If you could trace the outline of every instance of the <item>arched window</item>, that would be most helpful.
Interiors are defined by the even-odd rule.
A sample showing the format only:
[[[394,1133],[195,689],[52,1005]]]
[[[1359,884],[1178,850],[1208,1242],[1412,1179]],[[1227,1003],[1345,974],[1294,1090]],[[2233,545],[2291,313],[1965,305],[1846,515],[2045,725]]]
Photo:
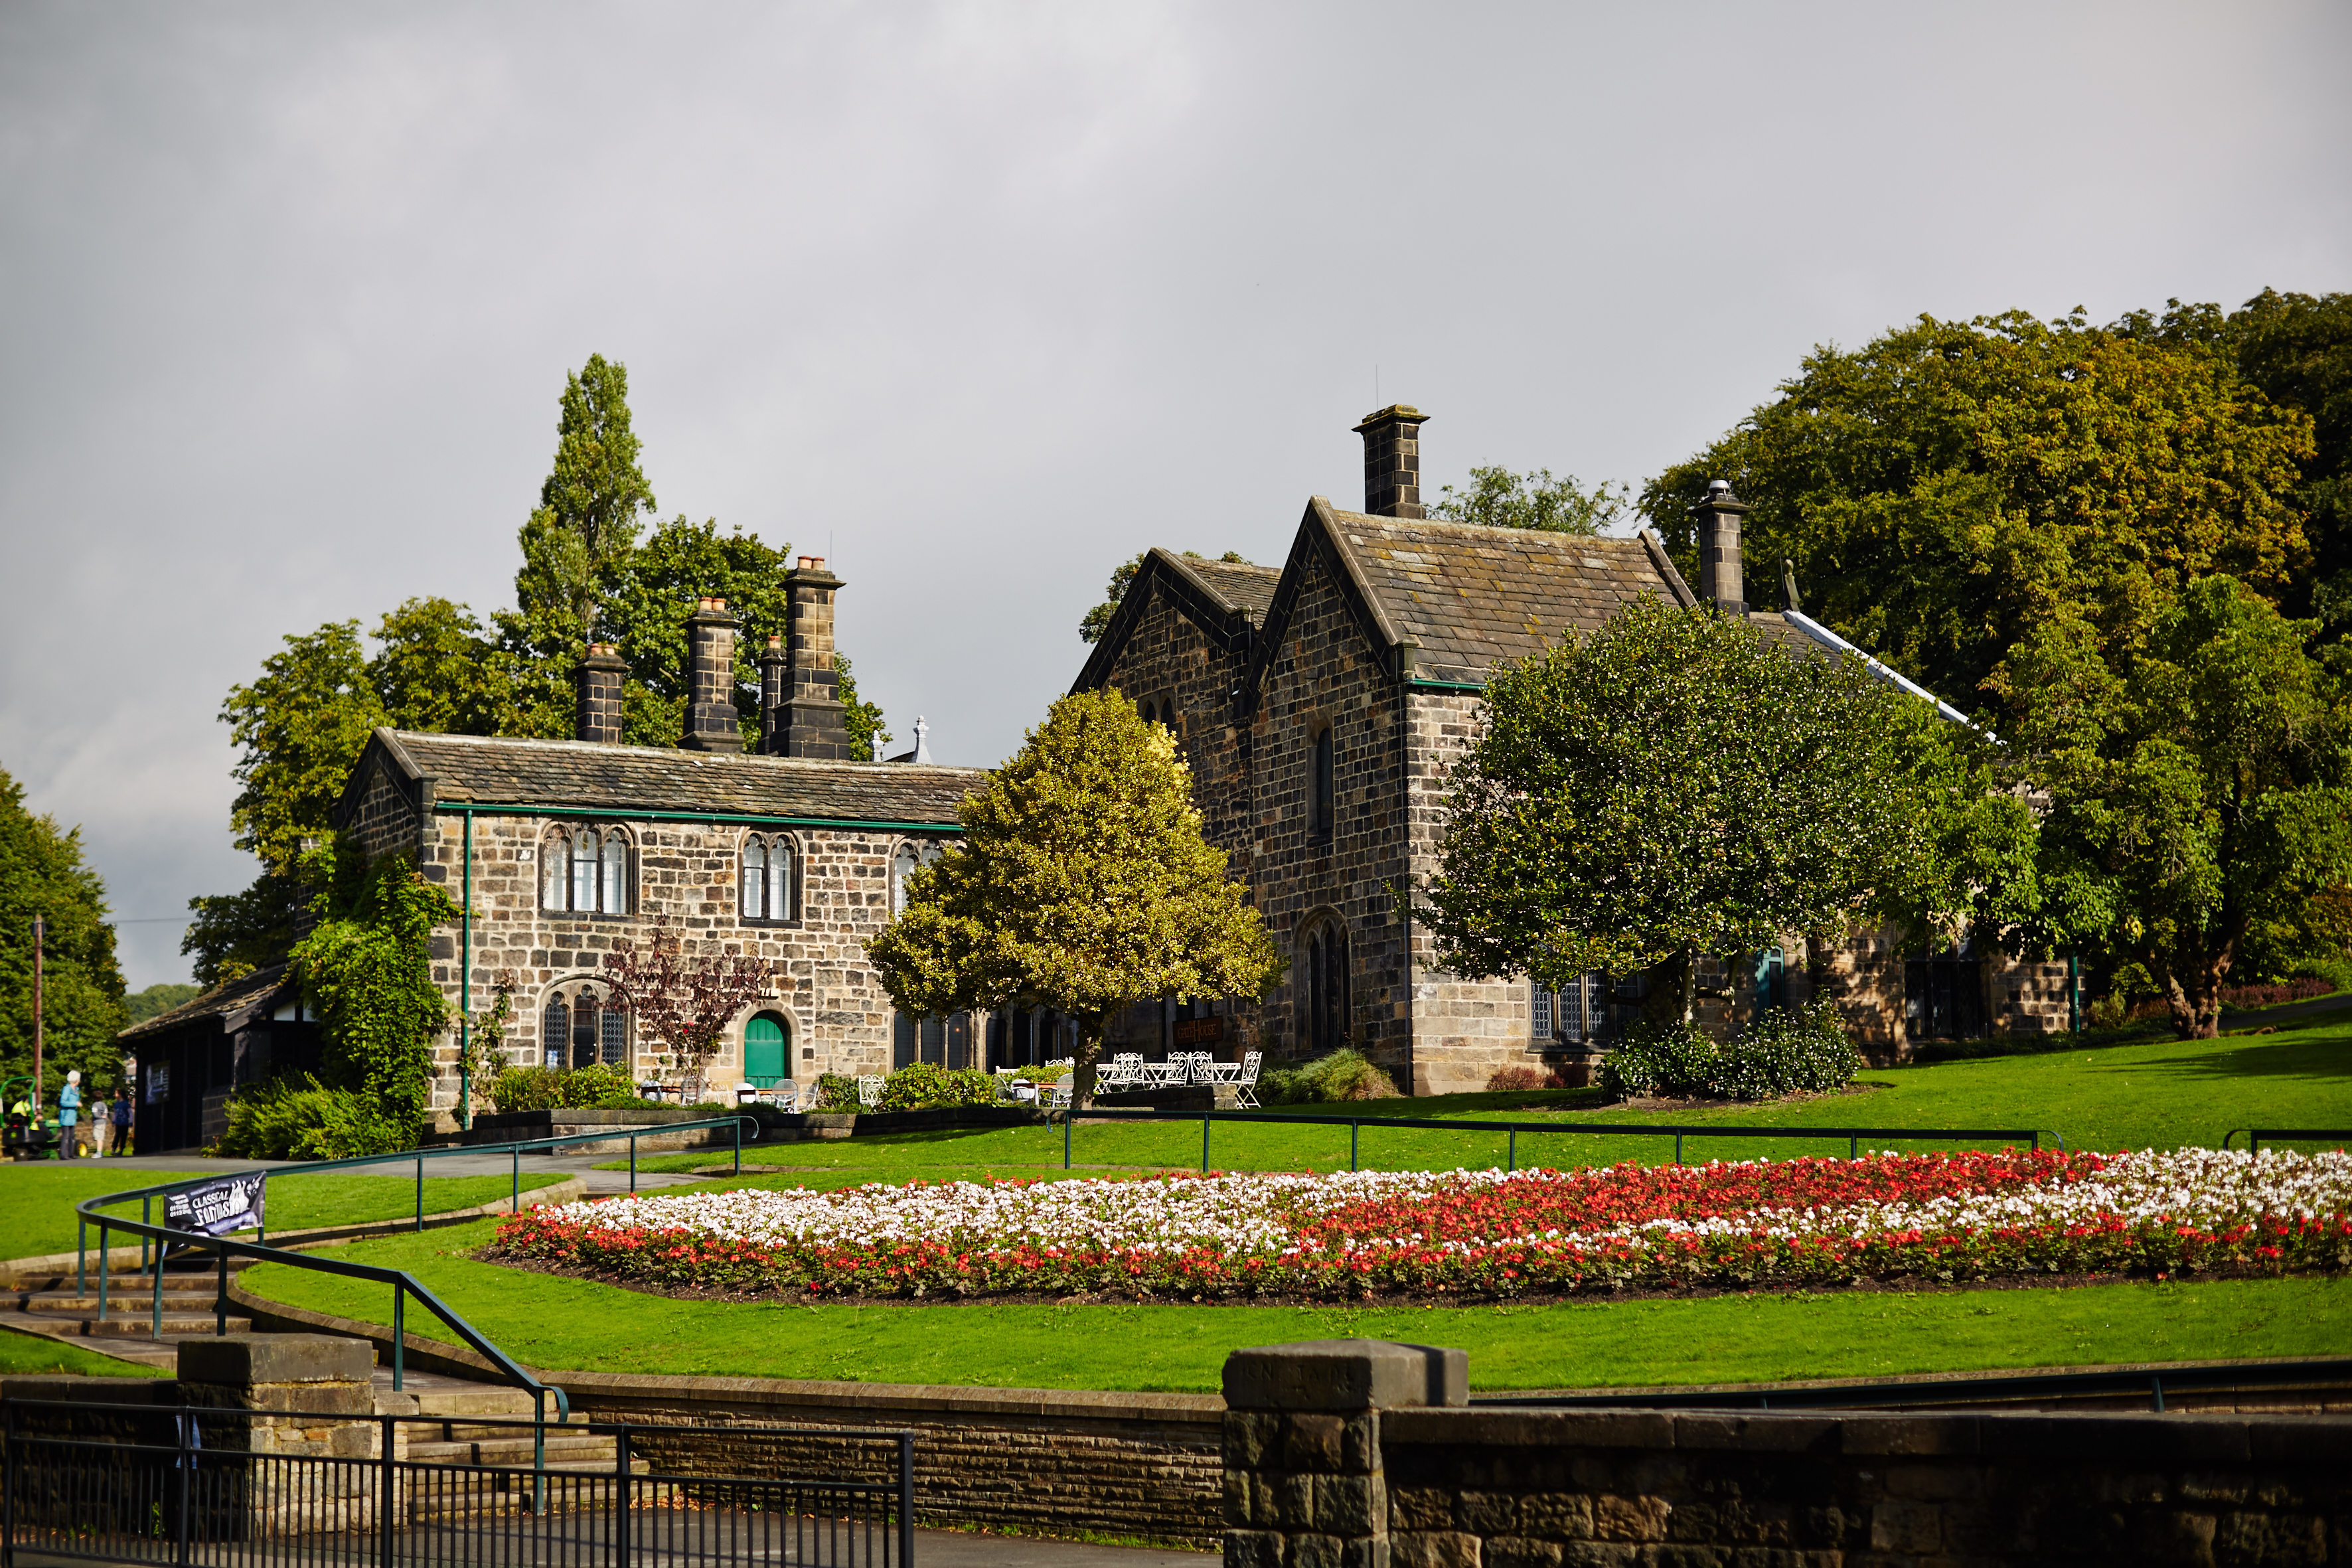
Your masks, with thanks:
[[[634,911],[634,872],[631,840],[623,828],[583,826],[553,828],[541,842],[541,906],[548,910],[624,915]]]
[[[1139,710],[1140,718],[1147,723],[1156,722],[1157,717],[1156,705],[1150,700],[1147,700],[1139,705]]]
[[[1350,1019],[1349,982],[1346,931],[1336,921],[1326,919],[1311,926],[1304,942],[1304,974],[1298,1000],[1300,1041],[1309,1054],[1321,1055],[1349,1044]]]
[[[741,920],[785,923],[798,919],[798,852],[787,836],[746,835],[741,847],[739,866],[739,908]]]
[[[542,1022],[542,1063],[551,1067],[561,1067],[566,1064],[569,1042],[570,1013],[561,994],[551,994],[544,1009]]]
[[[791,1076],[789,1046],[790,1023],[779,1013],[766,1011],[754,1015],[745,1025],[743,1079],[760,1089],[772,1088]]]
[[[901,845],[894,856],[891,868],[889,891],[889,914],[894,918],[903,911],[906,904],[908,880],[919,867],[929,865],[941,858],[942,851],[937,844],[917,844],[910,842]]]
[[[1312,764],[1310,834],[1317,842],[1328,843],[1333,837],[1336,817],[1335,767],[1335,742],[1333,729],[1327,725],[1317,733],[1313,743]]]
[[[605,1066],[625,1068],[627,1064],[627,1016],[619,1006],[609,1005],[601,1010],[601,1059]]]

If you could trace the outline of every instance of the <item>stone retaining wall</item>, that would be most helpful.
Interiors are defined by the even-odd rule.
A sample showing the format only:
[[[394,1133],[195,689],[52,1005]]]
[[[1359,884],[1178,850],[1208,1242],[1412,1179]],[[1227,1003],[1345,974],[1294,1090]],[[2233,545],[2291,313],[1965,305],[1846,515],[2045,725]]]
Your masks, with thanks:
[[[1445,1352],[1368,1342],[1327,1342],[1236,1352],[1227,1363],[1224,1469],[1227,1568],[1291,1568],[1305,1562],[1424,1568],[1672,1564],[1679,1568],[1896,1568],[1906,1564],[2320,1563],[2352,1558],[2352,1419],[2342,1415],[2071,1413],[1824,1414],[1464,1407],[1460,1379],[1431,1371]]]

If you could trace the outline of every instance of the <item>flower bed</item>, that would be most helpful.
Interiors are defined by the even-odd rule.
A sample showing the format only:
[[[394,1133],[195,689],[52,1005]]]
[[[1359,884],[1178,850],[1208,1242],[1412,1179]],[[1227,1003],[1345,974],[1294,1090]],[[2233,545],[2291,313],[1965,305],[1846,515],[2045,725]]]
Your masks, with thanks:
[[[1601,1289],[1820,1284],[1892,1279],[1958,1280],[2039,1274],[2315,1270],[2352,1267],[2352,1155],[2189,1150],[2165,1152],[1938,1154],[1549,1172],[1379,1173],[870,1185],[832,1193],[753,1190],[613,1199],[537,1208],[501,1223],[495,1250],[635,1280],[752,1292],[907,1296],[1084,1292],[1195,1299],[1517,1296]]]

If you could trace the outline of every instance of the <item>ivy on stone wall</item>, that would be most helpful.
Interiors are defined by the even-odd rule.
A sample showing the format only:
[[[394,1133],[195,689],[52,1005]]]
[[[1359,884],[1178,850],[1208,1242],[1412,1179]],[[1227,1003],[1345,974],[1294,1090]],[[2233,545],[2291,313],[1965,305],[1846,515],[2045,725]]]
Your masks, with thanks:
[[[322,1075],[330,1086],[366,1097],[412,1127],[422,1121],[429,1103],[433,1041],[448,1027],[447,1005],[431,976],[429,942],[432,927],[458,919],[461,910],[441,888],[424,879],[408,856],[388,856],[370,866],[356,847],[347,843],[315,851],[310,868],[320,890],[311,905],[317,924],[294,948],[295,973],[322,1027]]]

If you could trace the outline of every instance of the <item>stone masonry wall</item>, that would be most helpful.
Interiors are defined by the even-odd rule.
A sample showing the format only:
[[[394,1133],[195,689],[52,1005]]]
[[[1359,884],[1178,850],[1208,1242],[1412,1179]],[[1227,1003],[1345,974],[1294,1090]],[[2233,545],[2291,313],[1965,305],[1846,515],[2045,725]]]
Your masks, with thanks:
[[[888,918],[888,867],[904,836],[880,830],[798,829],[803,882],[800,921],[790,924],[747,923],[738,918],[738,856],[743,827],[716,824],[619,823],[635,841],[635,914],[617,916],[548,911],[539,908],[538,850],[561,818],[481,816],[474,828],[472,1002],[477,1012],[488,1005],[496,973],[512,969],[520,982],[506,1047],[509,1060],[538,1061],[540,1016],[551,989],[600,978],[604,956],[621,938],[647,943],[663,916],[695,952],[748,952],[777,964],[776,991],[740,1017],[707,1072],[711,1083],[730,1083],[740,1074],[742,1022],[757,1010],[773,1010],[789,1018],[792,1074],[804,1082],[818,1074],[889,1071],[894,1011],[866,957],[864,943]],[[462,819],[435,816],[425,831],[424,873],[460,897],[464,876]],[[454,1008],[460,994],[455,927],[436,938],[434,978]],[[455,1106],[457,1042],[454,1032],[440,1042],[436,1106]],[[650,1048],[633,1037],[632,1072],[642,1075],[656,1070]]]
[[[2340,1417],[2075,1414],[1836,1415],[1418,1409],[1381,1412],[1392,1557],[1397,1568],[1668,1563],[1697,1568],[1826,1568],[2026,1563],[2240,1564],[2328,1562],[2352,1552],[2352,1422]]]
[[[918,1521],[1061,1534],[1087,1531],[1210,1547],[1219,1538],[1220,1401],[1198,1396],[812,1384],[787,1384],[746,1379],[625,1379],[572,1373],[564,1380],[576,1414],[633,1424],[632,1448],[667,1472],[759,1475],[780,1469],[824,1472],[841,1459],[841,1444],[820,1441],[821,1433],[846,1426],[914,1431]],[[795,1427],[809,1436],[764,1430],[757,1436],[663,1435],[662,1426]],[[896,1452],[877,1446],[867,1460],[877,1467]]]
[[[1106,683],[1139,704],[1152,702],[1179,742],[1179,752],[1192,771],[1194,802],[1202,813],[1205,837],[1232,855],[1235,875],[1246,874],[1250,844],[1250,789],[1231,694],[1243,674],[1243,655],[1227,652],[1163,595],[1156,594],[1118,656]]]
[[[1305,927],[1327,910],[1348,931],[1352,1043],[1404,1085],[1416,1082],[1414,1005],[1405,969],[1405,925],[1388,891],[1408,870],[1403,837],[1406,805],[1397,683],[1349,607],[1328,562],[1309,553],[1282,644],[1267,665],[1250,724],[1256,903],[1293,969],[1263,1010],[1260,1034],[1283,1054],[1304,1053]],[[1315,734],[1327,722],[1334,731],[1334,831],[1325,842],[1311,833],[1309,818]]]
[[[1483,1089],[1496,1068],[1510,1065],[1537,1065],[1538,1043],[1532,1039],[1529,987],[1526,980],[1474,981],[1432,967],[1435,942],[1418,926],[1412,931],[1412,1094],[1436,1094]],[[1447,772],[1470,746],[1482,699],[1476,692],[1415,691],[1407,696],[1410,865],[1416,884],[1433,878],[1439,869],[1438,848],[1443,835]]]
[[[420,844],[419,813],[406,788],[379,756],[371,765],[371,774],[361,794],[350,829],[357,843],[371,860],[392,851],[415,851]]]

